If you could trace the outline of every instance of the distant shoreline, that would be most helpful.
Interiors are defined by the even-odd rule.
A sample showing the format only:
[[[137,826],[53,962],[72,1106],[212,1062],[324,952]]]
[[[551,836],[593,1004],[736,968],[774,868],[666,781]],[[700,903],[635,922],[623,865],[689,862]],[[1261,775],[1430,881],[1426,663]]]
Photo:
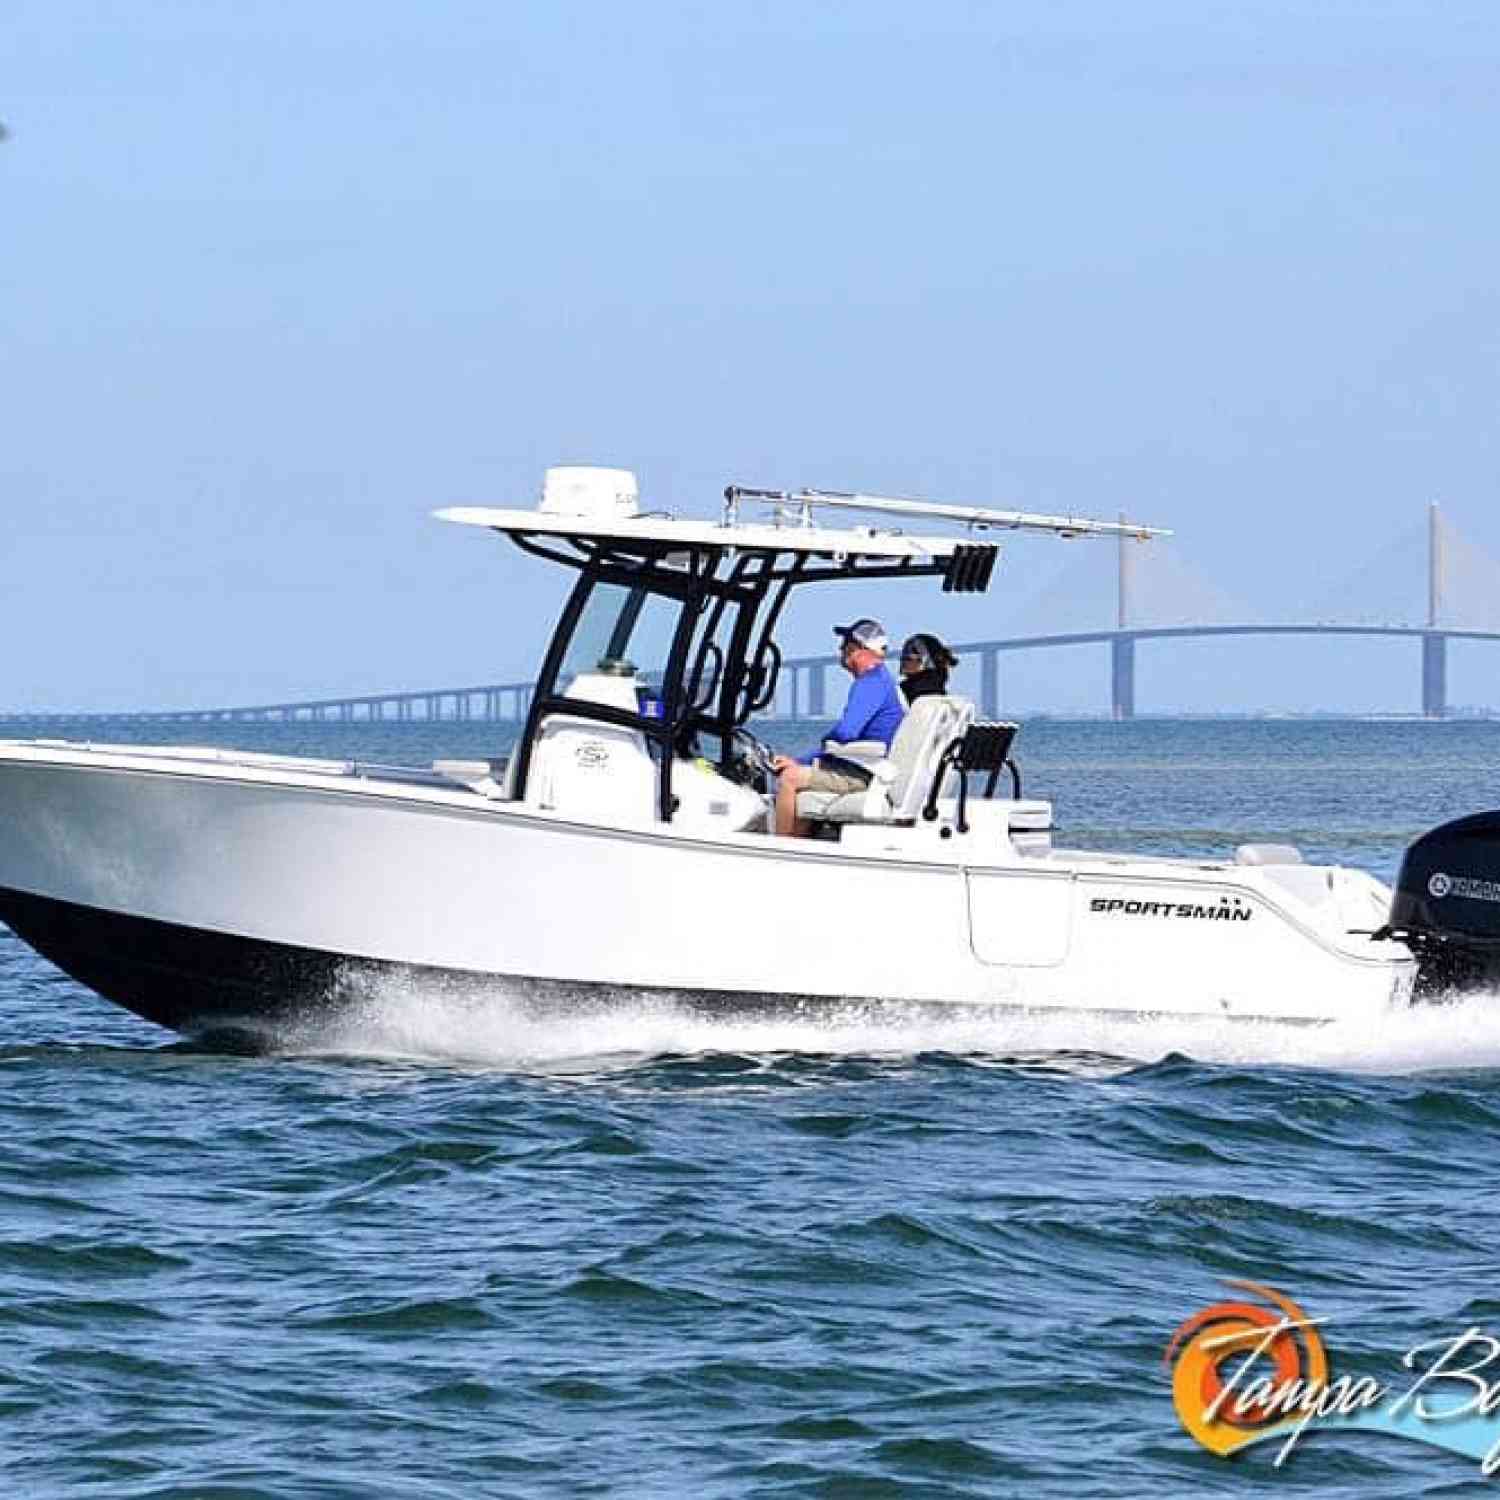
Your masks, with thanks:
[[[1465,707],[1450,709],[1443,719],[1430,719],[1420,713],[1362,712],[1339,710],[1281,710],[1138,712],[1129,720],[1116,721],[1107,713],[1063,712],[1022,708],[1003,708],[1000,716],[1030,722],[1078,723],[1287,722],[1406,723],[1500,722],[1500,709]],[[263,725],[364,729],[377,725],[386,730],[428,732],[442,726],[477,726],[519,727],[521,720],[457,718],[395,720],[337,719],[169,719],[150,710],[45,710],[0,712],[0,728],[38,724],[153,725],[203,728]],[[761,718],[760,723],[817,723],[828,715],[793,718]],[[194,714],[198,710],[177,710],[172,713]]]

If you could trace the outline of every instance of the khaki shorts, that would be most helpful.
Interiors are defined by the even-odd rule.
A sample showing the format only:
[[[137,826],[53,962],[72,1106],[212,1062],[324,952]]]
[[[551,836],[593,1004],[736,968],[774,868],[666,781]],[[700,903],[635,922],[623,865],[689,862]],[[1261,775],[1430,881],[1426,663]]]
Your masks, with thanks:
[[[864,791],[869,784],[869,776],[839,763],[820,759],[810,768],[808,779],[803,789],[839,795]]]

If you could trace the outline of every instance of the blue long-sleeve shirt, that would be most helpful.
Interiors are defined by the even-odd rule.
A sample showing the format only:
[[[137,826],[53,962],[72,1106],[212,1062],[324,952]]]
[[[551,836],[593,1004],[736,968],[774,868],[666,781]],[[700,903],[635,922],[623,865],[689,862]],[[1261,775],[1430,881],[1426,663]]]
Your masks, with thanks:
[[[905,713],[905,707],[895,682],[886,667],[882,664],[873,667],[853,680],[842,716],[825,737],[841,744],[861,740],[878,740],[889,748]],[[822,752],[820,747],[801,758],[804,764],[811,764]]]

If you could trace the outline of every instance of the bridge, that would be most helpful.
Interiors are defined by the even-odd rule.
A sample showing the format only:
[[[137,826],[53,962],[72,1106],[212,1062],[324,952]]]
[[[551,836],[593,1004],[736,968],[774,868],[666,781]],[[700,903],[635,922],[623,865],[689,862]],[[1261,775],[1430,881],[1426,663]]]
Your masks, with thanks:
[[[23,722],[29,725],[180,723],[292,722],[511,722],[523,720],[529,707],[534,684],[528,681],[431,689],[207,709],[76,713],[0,714],[0,725]]]
[[[1300,635],[1386,637],[1418,639],[1422,642],[1422,705],[1425,718],[1447,717],[1446,644],[1452,639],[1500,641],[1500,631],[1489,631],[1395,626],[1267,624],[1231,624],[1106,630],[957,643],[952,648],[959,657],[978,658],[980,668],[979,704],[984,715],[995,718],[1000,712],[999,659],[1002,653],[1091,644],[1107,644],[1111,647],[1112,712],[1115,719],[1129,719],[1135,716],[1135,648],[1137,641],[1222,636],[1277,636]],[[782,670],[791,674],[789,716],[817,718],[827,714],[826,670],[838,664],[834,657],[788,659]]]
[[[1423,623],[1211,621],[1153,624],[1137,621],[1134,607],[1142,548],[1122,536],[1118,545],[1116,620],[1114,627],[955,643],[955,654],[979,663],[978,701],[985,716],[998,716],[1000,709],[999,658],[1007,653],[1092,644],[1110,647],[1112,716],[1119,721],[1136,716],[1136,649],[1139,642],[1172,639],[1261,636],[1371,637],[1419,640],[1422,716],[1437,720],[1448,716],[1448,643],[1453,640],[1500,641],[1500,611],[1491,601],[1500,589],[1500,568],[1453,532],[1434,503],[1427,517],[1427,610]],[[817,718],[827,713],[825,671],[838,663],[834,656],[790,659],[783,666],[791,675],[788,691],[790,715]],[[1477,581],[1482,598],[1459,605],[1454,597],[1454,579]],[[1480,616],[1483,622],[1458,623],[1463,614]]]
[[[1500,567],[1453,532],[1434,503],[1427,514],[1426,618],[1420,622],[1258,621],[1247,618],[1213,618],[1213,608],[1196,608],[1197,618],[1173,621],[1142,618],[1136,607],[1142,558],[1170,556],[1159,541],[1143,546],[1122,537],[1119,543],[1113,626],[953,643],[957,655],[978,666],[977,696],[982,713],[993,718],[1001,711],[1000,660],[1005,654],[1093,644],[1108,647],[1111,666],[1111,710],[1115,719],[1131,719],[1136,713],[1136,653],[1142,643],[1173,639],[1270,636],[1379,637],[1420,641],[1420,702],[1423,716],[1438,720],[1448,716],[1447,647],[1454,640],[1500,641]],[[526,717],[535,684],[527,680],[220,708],[111,713],[0,714],[0,724],[160,724],[260,722],[518,722]],[[828,673],[839,664],[831,654],[785,660],[775,713],[791,717],[823,718],[829,710]],[[1151,588],[1153,599],[1171,590]]]

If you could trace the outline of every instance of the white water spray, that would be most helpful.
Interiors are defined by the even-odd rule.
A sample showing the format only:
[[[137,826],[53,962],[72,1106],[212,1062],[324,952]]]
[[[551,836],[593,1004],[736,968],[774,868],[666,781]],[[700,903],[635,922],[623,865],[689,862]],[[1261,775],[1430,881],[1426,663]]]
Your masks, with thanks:
[[[363,977],[354,985],[355,1001],[327,1020],[303,1023],[273,1039],[278,1053],[435,1062],[552,1073],[614,1072],[659,1057],[724,1053],[906,1058],[934,1051],[1094,1075],[1122,1072],[1177,1054],[1220,1065],[1303,1067],[1392,1074],[1500,1067],[1500,994],[1475,995],[1458,1002],[1393,1011],[1376,1022],[1367,1017],[1315,1026],[1200,1018],[1051,1010],[980,1012],[956,1006],[951,1016],[855,1001],[762,1015],[715,1015],[623,988],[608,1006],[569,1010],[541,1003],[522,982],[460,991],[413,980]]]

